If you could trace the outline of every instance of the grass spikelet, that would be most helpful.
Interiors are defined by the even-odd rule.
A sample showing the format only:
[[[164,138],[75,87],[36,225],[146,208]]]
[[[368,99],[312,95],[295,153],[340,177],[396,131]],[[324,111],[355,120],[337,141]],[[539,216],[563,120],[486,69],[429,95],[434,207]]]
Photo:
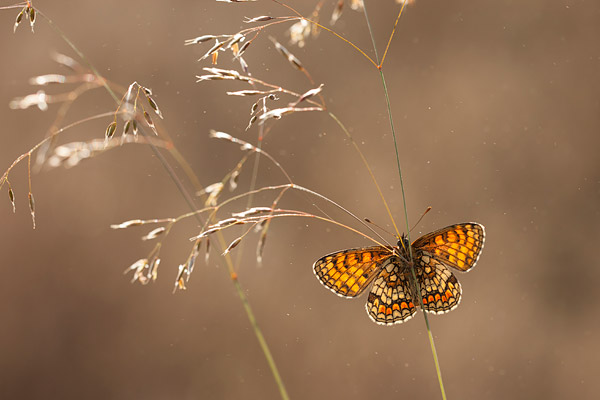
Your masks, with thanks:
[[[12,189],[9,184],[8,195],[9,199],[12,205],[13,213],[16,213],[16,209],[14,193]]]
[[[239,245],[242,239],[242,237],[238,237],[232,242],[230,244],[225,250],[222,254],[223,255],[224,255],[228,254],[231,250]]]
[[[36,227],[35,210],[35,201],[32,192],[29,192],[28,194],[29,206],[32,219],[33,229],[37,228]]]
[[[166,228],[164,227],[159,227],[149,232],[149,233],[142,237],[142,240],[145,241],[154,239],[162,234],[166,231]]]

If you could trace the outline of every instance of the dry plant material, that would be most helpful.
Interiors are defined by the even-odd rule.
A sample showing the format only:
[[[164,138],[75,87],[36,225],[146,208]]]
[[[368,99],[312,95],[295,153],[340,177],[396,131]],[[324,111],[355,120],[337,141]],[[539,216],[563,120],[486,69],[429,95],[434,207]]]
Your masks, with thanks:
[[[160,228],[156,228],[148,233],[148,234],[142,237],[142,240],[145,241],[154,239],[165,232],[167,228],[163,227],[158,227]]]
[[[273,42],[275,46],[277,51],[284,56],[291,65],[295,68],[301,71],[305,70],[304,69],[299,59],[283,46],[274,38],[270,37],[271,41]]]
[[[105,137],[107,141],[111,139],[114,135],[117,126],[117,122],[115,121],[114,121],[110,123],[106,129],[105,133]]]
[[[11,187],[10,189],[10,183],[9,185],[8,194],[10,202],[11,202],[13,210],[13,213],[16,213],[16,209],[14,193],[12,189]]]
[[[331,25],[335,25],[335,24],[338,20],[342,14],[344,4],[344,0],[338,0],[331,17],[330,22]]]
[[[27,5],[20,11],[16,18],[15,23],[13,29],[13,33],[15,33],[18,27],[22,21],[24,17],[29,20],[32,33],[34,32],[34,26],[36,19],[37,13],[30,1],[27,1]]]
[[[33,227],[34,230],[36,226],[35,215],[35,204],[34,197],[31,191],[28,194],[29,206],[32,219]]]

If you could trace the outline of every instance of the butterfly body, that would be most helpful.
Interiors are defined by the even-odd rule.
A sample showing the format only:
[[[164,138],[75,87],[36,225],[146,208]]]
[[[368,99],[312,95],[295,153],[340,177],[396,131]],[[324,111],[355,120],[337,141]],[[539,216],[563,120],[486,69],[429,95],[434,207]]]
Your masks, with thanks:
[[[321,283],[338,295],[349,298],[357,297],[370,287],[366,307],[369,317],[376,323],[387,325],[404,322],[414,316],[418,306],[425,311],[438,314],[447,312],[457,307],[461,298],[461,286],[452,272],[451,268],[464,272],[470,270],[476,263],[483,247],[485,234],[483,226],[477,223],[464,223],[454,225],[426,234],[410,244],[404,235],[396,246],[376,246],[339,251],[325,256],[314,263],[313,270]],[[411,277],[413,267],[420,293],[420,297]]]

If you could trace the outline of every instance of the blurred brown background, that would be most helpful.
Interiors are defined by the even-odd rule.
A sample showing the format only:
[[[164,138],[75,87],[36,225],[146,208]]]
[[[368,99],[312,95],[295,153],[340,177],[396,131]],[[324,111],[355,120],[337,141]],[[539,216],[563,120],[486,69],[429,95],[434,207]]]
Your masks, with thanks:
[[[598,156],[600,119],[600,4],[592,1],[459,1],[421,1],[410,7],[402,19],[385,67],[398,135],[409,213],[413,224],[428,205],[434,208],[414,231],[414,236],[454,223],[473,220],[485,224],[488,238],[480,262],[471,273],[459,276],[464,292],[460,308],[446,315],[430,317],[449,399],[596,398],[598,391],[598,320],[600,165]],[[133,284],[121,272],[153,247],[139,238],[151,229],[110,230],[108,225],[130,219],[176,216],[189,210],[162,166],[147,147],[128,145],[69,169],[60,168],[33,175],[38,227],[32,231],[27,202],[27,180],[25,163],[10,174],[17,201],[15,215],[5,192],[0,199],[0,271],[0,398],[118,399],[278,398],[278,391],[223,262],[214,249],[209,266],[199,261],[185,292],[171,293],[178,264],[184,262],[190,248],[188,238],[198,232],[194,222],[178,226],[165,242],[158,282],[148,286]],[[365,296],[349,302],[323,288],[311,271],[313,261],[331,251],[370,244],[362,237],[314,220],[277,220],[272,226],[262,267],[255,266],[255,235],[243,246],[239,277],[292,398],[441,398],[422,316],[389,329],[372,323],[364,311]],[[224,91],[248,88],[236,82],[193,83],[202,66],[196,61],[210,46],[183,47],[183,40],[205,34],[236,33],[244,16],[289,15],[289,11],[268,1],[242,4],[189,1],[106,1],[100,2],[35,2],[110,80],[126,86],[135,80],[152,89],[166,119],[163,124],[205,185],[217,182],[242,156],[236,146],[208,139],[209,128],[222,130],[254,142],[257,130],[244,131],[253,99],[227,97]],[[301,49],[288,46],[321,84],[329,107],[349,128],[371,164],[400,226],[404,227],[401,195],[380,80],[374,67],[341,41],[324,32]],[[325,113],[288,115],[277,123],[263,146],[285,167],[296,183],[324,194],[361,216],[393,229],[370,180],[351,145]],[[12,35],[17,9],[0,11],[2,61],[0,71],[1,170],[40,140],[56,115],[57,104],[44,113],[36,109],[9,111],[9,100],[39,90],[26,84],[30,76],[63,71],[49,59],[53,51],[77,57],[40,17],[33,36],[25,23]],[[269,34],[288,44],[283,26],[260,35],[245,55],[255,76],[300,92],[313,87],[274,50]],[[371,1],[370,12],[379,49],[383,49],[399,7],[392,1]],[[85,95],[69,113],[64,124],[115,109],[108,95],[100,90]],[[335,29],[372,54],[363,16],[347,8]],[[60,143],[102,137],[109,118],[64,133]],[[263,159],[259,185],[285,183],[279,172]],[[316,212],[303,196],[292,194],[281,205]],[[314,1],[293,2],[300,12],[310,14]],[[250,167],[243,171],[239,189],[248,188]],[[323,21],[328,20],[334,1],[323,6]],[[221,56],[219,67],[231,67],[229,54]],[[269,197],[256,198],[257,205],[268,205]]]

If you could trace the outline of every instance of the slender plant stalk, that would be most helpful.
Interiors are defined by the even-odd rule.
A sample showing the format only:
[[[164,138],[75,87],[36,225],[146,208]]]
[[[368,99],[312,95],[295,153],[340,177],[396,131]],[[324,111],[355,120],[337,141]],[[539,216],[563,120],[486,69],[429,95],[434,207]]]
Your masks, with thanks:
[[[405,218],[407,237],[411,244],[410,233],[405,191],[398,148],[397,137],[392,115],[391,104],[382,66],[386,55],[393,37],[396,31],[396,27],[405,8],[406,2],[404,2],[400,10],[386,47],[384,57],[378,67],[386,102],[390,127],[393,139],[400,183],[402,195]],[[427,314],[424,310],[422,313],[424,318],[436,371],[442,397],[443,400],[446,400],[446,396],[441,371],[433,337]],[[409,243],[408,249],[411,263],[411,275],[418,299],[419,304],[423,304],[421,293],[414,268],[414,260],[412,252],[412,247]],[[375,54],[376,60],[379,60],[379,58],[373,32],[367,12],[367,1],[364,1],[364,13],[369,32],[371,37]]]
[[[266,340],[258,324],[251,307],[234,270],[232,261],[228,253],[226,257],[228,268],[232,281],[252,327],[257,340],[271,371],[280,392],[281,398],[285,400],[289,399],[286,389]],[[44,17],[55,31],[73,50],[88,66],[97,78],[100,79],[110,96],[119,104],[119,99],[94,66],[87,58],[52,20],[42,13],[36,8],[40,15]],[[176,174],[172,167],[152,141],[148,140],[149,145],[177,187],[180,193],[192,211],[197,210],[194,200]],[[191,168],[169,139],[171,145],[167,148],[174,158],[181,166],[196,188],[200,189],[202,186]],[[222,248],[225,248],[225,240],[219,232],[219,241]],[[147,133],[141,129],[140,130],[145,137],[147,137]],[[197,213],[196,218],[200,218]]]
[[[358,145],[342,122],[332,112],[328,112],[329,116],[337,123],[347,137],[351,142],[355,149],[358,153],[363,163],[367,169],[372,181],[375,185],[378,193],[384,205],[392,223],[394,227],[397,236],[400,236],[399,230],[394,219],[388,204],[378,183],[373,172],[364,155],[360,149]]]

